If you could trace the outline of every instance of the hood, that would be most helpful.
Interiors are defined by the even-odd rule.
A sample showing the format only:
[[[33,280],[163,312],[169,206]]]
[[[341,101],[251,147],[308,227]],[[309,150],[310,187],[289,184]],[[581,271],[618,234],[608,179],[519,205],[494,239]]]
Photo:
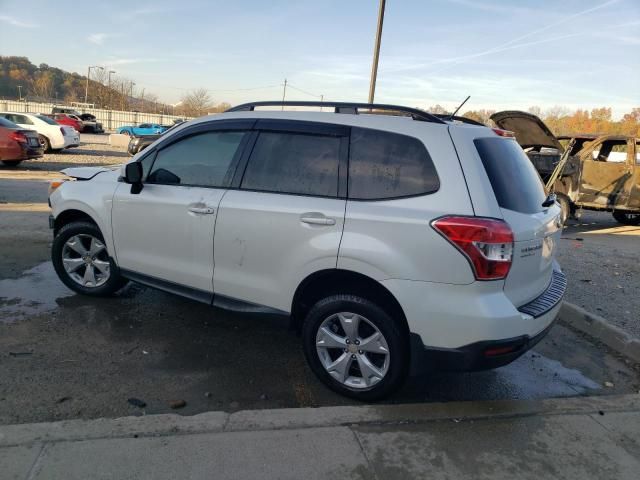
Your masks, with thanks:
[[[524,148],[535,147],[545,147],[558,149],[561,153],[564,149],[558,140],[544,123],[536,116],[527,112],[517,111],[503,111],[495,113],[490,117],[499,128],[506,130],[513,131],[519,144]]]
[[[75,167],[73,168],[66,168],[60,172],[70,177],[75,178],[81,180],[88,180],[94,177],[98,174],[104,172],[113,170],[108,168],[102,167]]]

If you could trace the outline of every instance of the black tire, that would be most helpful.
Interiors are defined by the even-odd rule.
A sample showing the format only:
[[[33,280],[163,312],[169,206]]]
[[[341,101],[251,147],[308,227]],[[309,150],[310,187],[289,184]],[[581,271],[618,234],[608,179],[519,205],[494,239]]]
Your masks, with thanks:
[[[557,201],[560,206],[561,210],[561,219],[563,226],[567,223],[566,222],[571,215],[571,204],[569,199],[563,195],[557,195]]]
[[[5,165],[14,167],[18,165],[23,161],[21,160],[5,160],[1,162]]]
[[[63,283],[72,290],[83,295],[103,297],[112,295],[124,286],[128,282],[120,274],[117,266],[107,251],[104,260],[108,259],[109,265],[109,276],[107,281],[103,284],[99,286],[91,287],[84,286],[76,282],[66,270],[63,264],[63,250],[66,242],[72,237],[78,235],[86,235],[94,237],[103,242],[105,241],[99,229],[95,224],[87,222],[73,222],[62,227],[54,238],[52,246],[52,262],[55,270],[58,276]]]
[[[51,146],[50,142],[48,138],[42,135],[39,135],[39,138],[40,144],[43,148],[44,152],[51,152]]]
[[[369,300],[355,295],[345,294],[338,294],[321,299],[311,308],[304,321],[302,331],[303,348],[308,364],[317,377],[332,390],[342,395],[363,401],[372,401],[381,399],[400,389],[406,378],[409,370],[409,342],[403,328],[384,310]],[[332,377],[327,371],[323,365],[316,348],[316,337],[319,329],[325,320],[340,312],[348,312],[360,315],[374,325],[384,337],[388,346],[388,368],[383,378],[372,386],[366,389],[357,389],[349,387]],[[336,355],[342,355],[338,348]]]
[[[635,226],[640,225],[640,213],[634,213],[622,211],[614,211],[612,214],[615,220],[620,223],[626,225],[630,225]]]

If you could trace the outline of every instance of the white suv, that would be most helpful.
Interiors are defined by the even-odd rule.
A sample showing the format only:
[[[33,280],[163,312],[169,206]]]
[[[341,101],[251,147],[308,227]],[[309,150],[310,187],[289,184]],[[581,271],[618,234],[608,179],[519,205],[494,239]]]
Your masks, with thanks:
[[[189,121],[165,135],[118,170],[79,168],[64,171],[77,180],[65,182],[50,195],[53,234],[52,261],[61,280],[74,291],[90,295],[108,295],[121,288],[128,279],[227,309],[288,315],[301,334],[308,363],[323,383],[342,394],[365,400],[378,399],[398,389],[407,375],[436,370],[473,370],[497,367],[513,361],[545,335],[558,313],[567,283],[553,255],[561,232],[560,207],[545,192],[535,169],[510,133],[458,118],[446,118],[399,106],[333,103],[334,112],[253,110],[257,106],[282,105],[274,101],[239,106],[225,113]],[[287,106],[300,106],[304,102],[285,102]]]

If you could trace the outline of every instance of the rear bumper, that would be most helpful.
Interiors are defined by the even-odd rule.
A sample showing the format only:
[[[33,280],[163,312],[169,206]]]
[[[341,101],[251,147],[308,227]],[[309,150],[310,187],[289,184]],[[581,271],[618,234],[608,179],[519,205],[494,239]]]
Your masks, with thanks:
[[[556,263],[549,286],[537,298],[519,307],[514,306],[505,294],[501,285],[494,282],[477,282],[466,286],[434,284],[423,282],[400,283],[383,281],[402,305],[411,333],[411,374],[416,375],[431,371],[469,371],[495,368],[512,362],[542,339],[558,316],[566,288],[566,278]]]
[[[15,142],[15,145],[12,146],[4,151],[2,156],[2,160],[8,160],[6,161],[17,160],[26,160],[38,158],[42,157],[44,153],[43,149],[40,145],[36,146],[31,146],[27,144]]]
[[[557,313],[550,324],[543,330],[532,337],[525,335],[518,337],[506,339],[482,341],[454,349],[442,349],[424,346],[420,337],[415,334],[411,334],[411,357],[412,361],[411,370],[412,375],[418,375],[429,372],[438,371],[457,371],[462,372],[486,370],[500,367],[511,363],[537,344],[551,329],[557,317]]]

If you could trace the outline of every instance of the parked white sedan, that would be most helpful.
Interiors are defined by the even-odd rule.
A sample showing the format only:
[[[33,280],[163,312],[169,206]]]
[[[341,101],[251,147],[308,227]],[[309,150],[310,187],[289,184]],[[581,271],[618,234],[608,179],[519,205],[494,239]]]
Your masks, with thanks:
[[[42,146],[46,152],[63,150],[64,148],[77,147],[80,142],[80,135],[74,128],[61,125],[50,118],[39,114],[8,112],[0,112],[0,117],[3,117],[21,127],[37,131],[39,135],[39,139]]]

